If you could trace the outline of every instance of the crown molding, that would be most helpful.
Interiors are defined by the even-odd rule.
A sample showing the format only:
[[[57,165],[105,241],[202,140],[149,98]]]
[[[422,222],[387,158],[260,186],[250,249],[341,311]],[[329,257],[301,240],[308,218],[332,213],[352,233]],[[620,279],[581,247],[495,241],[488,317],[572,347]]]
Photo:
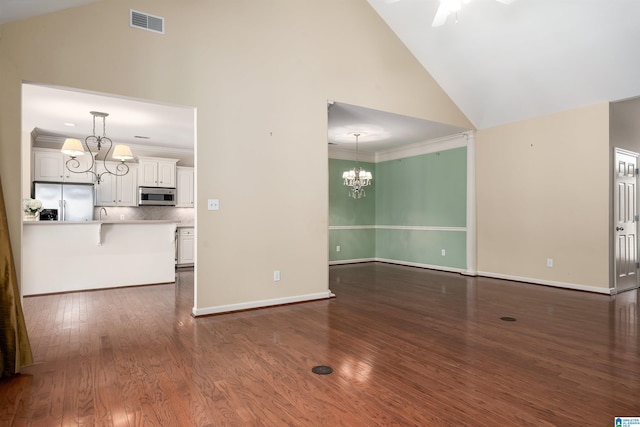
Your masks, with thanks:
[[[346,160],[350,160],[355,161],[356,151],[352,150],[338,148],[330,145],[328,151],[328,157],[332,159]],[[374,153],[358,150],[358,160],[363,162],[376,163],[376,154]]]
[[[474,131],[469,131],[463,133],[447,136],[413,144],[392,149],[376,152],[375,153],[359,151],[358,156],[359,160],[365,162],[376,163],[438,152],[467,146],[468,138],[474,135]],[[330,159],[355,160],[355,151],[336,147],[330,145],[328,151],[328,155]]]
[[[378,152],[375,155],[375,161],[376,163],[427,154],[463,147],[467,147],[467,141],[468,137],[471,132],[462,133],[434,139],[405,146]]]
[[[162,155],[174,153],[174,154],[193,155],[194,150],[171,147],[165,147],[149,145],[133,144],[127,144],[132,150],[147,153],[157,153]],[[55,145],[61,148],[65,140],[69,136],[41,132],[38,128],[34,128],[31,134],[32,141],[34,144]]]

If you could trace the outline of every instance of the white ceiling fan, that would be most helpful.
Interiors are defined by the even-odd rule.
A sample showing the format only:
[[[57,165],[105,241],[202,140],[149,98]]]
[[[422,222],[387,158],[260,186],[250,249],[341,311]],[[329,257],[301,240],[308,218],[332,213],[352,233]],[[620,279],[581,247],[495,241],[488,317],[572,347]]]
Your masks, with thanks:
[[[440,4],[437,10],[432,23],[432,27],[437,27],[441,26],[445,23],[448,16],[453,13],[456,13],[461,10],[462,6],[471,2],[473,0],[439,0]],[[494,0],[500,3],[507,5],[513,2],[515,0]],[[400,0],[384,0],[388,3],[394,3]]]

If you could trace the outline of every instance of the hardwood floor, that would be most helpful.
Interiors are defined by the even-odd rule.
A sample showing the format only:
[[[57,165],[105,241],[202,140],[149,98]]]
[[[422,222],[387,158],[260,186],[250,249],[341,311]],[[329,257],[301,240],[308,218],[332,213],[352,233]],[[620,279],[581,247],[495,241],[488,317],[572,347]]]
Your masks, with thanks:
[[[216,426],[220,425],[293,426],[613,426],[614,416],[640,416],[640,335],[637,290],[614,297],[377,263],[330,267],[330,288],[338,297],[334,299],[195,319],[191,317],[193,271],[180,271],[176,284],[75,293],[24,298],[24,308],[36,363],[19,375],[0,382],[0,426],[67,426],[84,425],[117,426]],[[335,370],[331,375],[313,375],[311,368],[324,363]],[[510,322],[499,319],[506,316],[517,319]]]

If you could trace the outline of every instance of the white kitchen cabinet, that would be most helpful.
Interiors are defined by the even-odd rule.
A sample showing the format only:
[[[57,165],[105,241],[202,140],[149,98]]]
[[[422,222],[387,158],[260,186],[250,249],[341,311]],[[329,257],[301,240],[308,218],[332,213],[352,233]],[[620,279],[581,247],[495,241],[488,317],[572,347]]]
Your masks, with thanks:
[[[129,168],[129,172],[123,176],[118,176],[107,174],[102,175],[101,183],[95,185],[96,202],[96,206],[137,206],[138,166],[134,164],[128,164]],[[115,172],[116,168],[119,163],[113,162],[106,162],[109,169]],[[98,163],[96,166],[98,174],[104,172],[104,168],[102,163]]]
[[[194,207],[194,168],[190,167],[184,167],[178,166],[176,169],[177,196],[176,207]]]
[[[177,262],[178,266],[182,266],[193,265],[195,261],[195,232],[193,227],[180,227],[178,230],[178,251]]]
[[[63,169],[64,168],[63,155],[61,152],[52,150],[39,150],[33,149],[33,181],[44,181],[63,182],[64,178]]]
[[[173,159],[149,157],[139,157],[139,162],[138,185],[141,186],[151,187],[174,188],[176,187],[176,169],[177,159]]]
[[[76,183],[90,183],[94,182],[94,176],[90,173],[73,173],[66,168],[66,162],[72,158],[65,155],[58,150],[50,149],[43,149],[33,148],[33,181],[63,182]],[[88,169],[91,164],[91,158],[89,154],[84,154],[86,155],[77,157],[77,161],[80,163],[77,169],[82,170]]]

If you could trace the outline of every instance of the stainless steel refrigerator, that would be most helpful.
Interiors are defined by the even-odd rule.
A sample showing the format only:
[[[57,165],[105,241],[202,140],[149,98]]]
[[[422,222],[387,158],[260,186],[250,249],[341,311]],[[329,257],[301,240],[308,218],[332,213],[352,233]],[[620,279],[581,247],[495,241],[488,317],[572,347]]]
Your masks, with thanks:
[[[94,184],[49,183],[51,182],[34,182],[33,197],[43,202],[43,209],[56,209],[58,214],[57,217],[58,221],[88,221],[93,220],[94,200]]]

